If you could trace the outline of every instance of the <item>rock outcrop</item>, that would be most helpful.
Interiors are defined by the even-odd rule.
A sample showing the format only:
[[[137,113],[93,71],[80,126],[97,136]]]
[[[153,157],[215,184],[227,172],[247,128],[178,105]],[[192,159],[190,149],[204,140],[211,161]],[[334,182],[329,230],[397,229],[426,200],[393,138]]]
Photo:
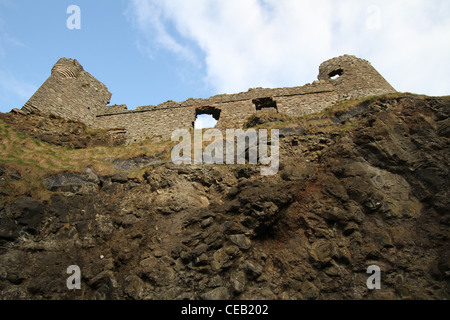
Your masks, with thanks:
[[[95,146],[117,146],[126,144],[125,129],[94,130],[84,124],[79,122],[63,119],[56,116],[52,116],[33,114],[25,114],[19,110],[15,110],[6,114],[0,114],[0,119],[11,126],[18,131],[22,133],[48,143],[73,149],[84,148]]]
[[[326,126],[315,125],[314,131],[302,125],[280,129],[281,166],[279,175],[263,178],[255,166],[179,166],[169,163],[157,165],[147,170],[142,179],[99,175],[89,168],[68,180],[52,177],[47,184],[54,194],[47,202],[41,202],[26,195],[0,201],[0,299],[325,299],[450,299],[449,194],[449,99],[399,95],[393,98],[372,99],[348,110],[330,115]],[[372,264],[381,268],[382,290],[370,290],[366,287],[367,269]],[[78,264],[82,273],[81,290],[68,290],[66,268]],[[0,170],[0,184],[15,175],[7,167]],[[77,181],[74,186],[63,181]]]

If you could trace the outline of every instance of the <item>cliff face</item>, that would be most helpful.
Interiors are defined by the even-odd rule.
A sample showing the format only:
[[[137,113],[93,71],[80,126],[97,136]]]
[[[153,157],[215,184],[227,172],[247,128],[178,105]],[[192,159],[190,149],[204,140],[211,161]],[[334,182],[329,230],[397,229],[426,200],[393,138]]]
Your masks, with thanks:
[[[81,173],[54,175],[46,179],[46,185],[53,192],[49,200],[42,202],[25,195],[11,199],[3,195],[0,206],[0,299],[312,299],[450,299],[449,200],[449,124],[450,102],[448,98],[427,98],[407,95],[368,100],[344,110],[324,114],[300,123],[280,129],[281,167],[278,176],[262,177],[258,168],[251,166],[178,166],[168,163],[149,167],[141,178],[128,178],[127,174],[103,175],[88,167]],[[81,290],[71,291],[66,288],[67,268],[71,265],[79,265],[82,277]],[[369,290],[366,285],[370,264],[381,268],[381,290]],[[5,165],[0,172],[0,184],[14,178],[21,179]],[[271,116],[259,115],[248,124],[269,122]]]

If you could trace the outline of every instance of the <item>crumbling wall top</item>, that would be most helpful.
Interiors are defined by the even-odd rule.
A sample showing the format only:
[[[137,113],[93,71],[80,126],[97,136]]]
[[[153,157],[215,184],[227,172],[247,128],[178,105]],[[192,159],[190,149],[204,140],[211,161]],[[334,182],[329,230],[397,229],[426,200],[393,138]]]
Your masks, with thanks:
[[[320,65],[318,79],[322,81],[329,81],[336,89],[341,98],[357,98],[388,93],[397,92],[378,72],[371,64],[370,62],[352,55],[344,55],[339,57],[333,58],[324,62]]]
[[[168,101],[156,106],[144,106],[129,111],[125,105],[109,106],[111,95],[106,86],[84,70],[80,63],[75,59],[61,58],[53,67],[49,78],[24,106],[23,111],[47,114],[53,114],[63,118],[82,122],[88,125],[105,129],[120,127],[129,130],[128,134],[135,140],[145,137],[147,133],[159,134],[163,131],[171,131],[184,127],[192,128],[197,114],[210,114],[220,119],[218,126],[240,126],[246,118],[259,111],[272,111],[297,116],[320,111],[341,99],[356,98],[395,92],[393,88],[375,69],[368,61],[348,54],[323,62],[320,66],[318,80],[302,86],[283,88],[253,88],[245,92],[229,94],[219,94],[206,99],[190,99],[180,102]]]
[[[74,59],[62,58],[53,66],[51,74],[55,76],[59,76],[65,78],[77,78],[80,74],[84,70],[80,63],[76,60]]]
[[[50,76],[32,97],[27,101],[22,110],[26,112],[45,114],[52,114],[65,119],[79,121],[89,125],[93,124],[96,116],[110,101],[112,95],[105,85],[86,72],[77,60],[65,58],[60,58],[52,68]]]

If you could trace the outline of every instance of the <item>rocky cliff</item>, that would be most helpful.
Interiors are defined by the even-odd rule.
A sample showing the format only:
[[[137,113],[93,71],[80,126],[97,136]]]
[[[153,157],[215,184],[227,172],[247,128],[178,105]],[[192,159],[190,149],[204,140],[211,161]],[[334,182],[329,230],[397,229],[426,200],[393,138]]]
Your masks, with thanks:
[[[16,133],[22,125],[12,120],[0,137],[3,148],[0,175],[0,298],[5,299],[428,299],[450,299],[449,194],[449,127],[450,99],[403,94],[387,96],[339,104],[319,114],[295,120],[268,114],[260,114],[249,119],[247,126],[280,127],[281,168],[277,176],[263,177],[256,166],[177,166],[164,160],[163,153],[142,155],[114,163],[121,171],[104,173],[94,164],[85,166],[82,171],[55,170],[41,178],[47,196],[41,198],[26,188],[31,183],[26,163],[8,161],[9,140],[20,136],[24,150],[30,143],[25,135]],[[381,268],[381,290],[369,290],[366,285],[367,267],[375,264]],[[81,268],[81,290],[68,290],[66,270],[72,264]],[[47,155],[52,146],[40,142],[40,153]],[[26,186],[12,191],[11,186],[21,182]],[[74,150],[60,149],[74,157]],[[94,149],[96,154],[106,149]],[[136,169],[141,174],[129,174]]]

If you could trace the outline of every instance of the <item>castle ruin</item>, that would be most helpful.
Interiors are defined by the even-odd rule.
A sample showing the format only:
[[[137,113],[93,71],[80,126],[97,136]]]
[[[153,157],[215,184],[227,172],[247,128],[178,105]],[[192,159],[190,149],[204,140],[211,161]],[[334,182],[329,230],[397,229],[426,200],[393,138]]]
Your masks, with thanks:
[[[216,128],[221,129],[242,127],[248,117],[256,113],[270,111],[295,116],[300,116],[318,112],[340,100],[352,98],[359,98],[396,92],[394,88],[376,71],[368,61],[349,55],[345,55],[326,61],[320,65],[318,79],[311,84],[297,87],[272,89],[258,88],[235,94],[223,94],[204,99],[191,99],[181,102],[168,101],[157,106],[144,106],[128,111],[126,105],[109,106],[111,95],[106,86],[84,70],[77,60],[62,58],[54,65],[50,76],[24,106],[22,112],[55,115],[68,120],[79,121],[95,129],[116,129],[125,131],[128,143],[139,142],[148,139],[169,139],[175,129],[193,129],[197,115],[210,114],[218,121]]]

